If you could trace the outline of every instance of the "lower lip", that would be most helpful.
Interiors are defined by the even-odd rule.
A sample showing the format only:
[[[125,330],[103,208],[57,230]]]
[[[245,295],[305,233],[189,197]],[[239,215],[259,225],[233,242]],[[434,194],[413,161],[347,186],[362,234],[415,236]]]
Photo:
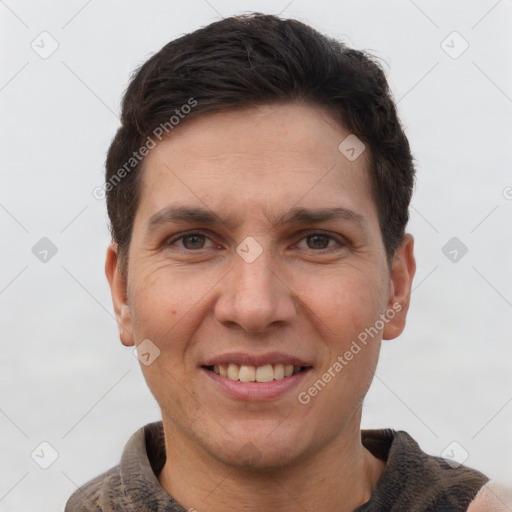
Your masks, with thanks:
[[[291,376],[264,383],[236,381],[210,371],[205,368],[200,368],[218,389],[232,398],[249,401],[256,401],[271,400],[279,398],[288,393],[298,386],[309,372],[310,368]]]

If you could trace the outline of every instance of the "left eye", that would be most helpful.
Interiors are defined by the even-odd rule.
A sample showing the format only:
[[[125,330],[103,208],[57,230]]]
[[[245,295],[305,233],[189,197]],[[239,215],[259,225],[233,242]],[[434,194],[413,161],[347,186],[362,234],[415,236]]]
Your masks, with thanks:
[[[313,233],[308,235],[301,239],[301,243],[305,239],[307,246],[307,248],[317,250],[332,248],[328,246],[332,240],[333,241],[339,244],[339,242],[332,236],[327,234],[321,233]]]

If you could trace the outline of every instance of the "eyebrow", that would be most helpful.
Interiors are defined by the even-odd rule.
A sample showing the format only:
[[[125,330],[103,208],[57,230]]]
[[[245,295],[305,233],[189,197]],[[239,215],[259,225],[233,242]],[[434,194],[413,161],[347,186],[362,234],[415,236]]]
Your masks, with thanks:
[[[161,226],[174,223],[185,222],[195,222],[207,225],[225,225],[229,230],[233,230],[240,222],[235,222],[231,219],[223,219],[213,211],[198,207],[176,206],[177,207],[170,206],[163,209],[153,215],[146,224],[146,232],[151,233]],[[334,207],[332,208],[293,208],[276,219],[273,223],[274,226],[281,226],[297,224],[310,224],[333,221],[344,221],[359,224],[361,228],[367,231],[368,227],[368,223],[362,215],[344,207]]]

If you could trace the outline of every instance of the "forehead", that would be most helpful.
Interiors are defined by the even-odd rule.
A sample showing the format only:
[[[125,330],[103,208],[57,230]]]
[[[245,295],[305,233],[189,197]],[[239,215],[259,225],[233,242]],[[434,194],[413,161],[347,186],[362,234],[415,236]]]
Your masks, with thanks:
[[[325,110],[297,104],[269,105],[251,109],[219,112],[200,116],[185,122],[160,143],[146,156],[143,166],[139,209],[146,218],[161,209],[170,206],[190,204],[215,209],[241,208],[246,214],[255,212],[262,207],[270,217],[279,216],[292,207],[340,206],[352,210],[373,208],[368,175],[368,155],[365,150],[355,159],[349,158],[339,149],[351,134],[329,115]]]

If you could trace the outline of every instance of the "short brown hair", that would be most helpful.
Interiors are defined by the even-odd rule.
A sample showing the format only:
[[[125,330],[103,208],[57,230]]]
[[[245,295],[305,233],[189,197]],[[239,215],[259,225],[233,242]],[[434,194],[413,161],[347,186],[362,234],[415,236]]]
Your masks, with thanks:
[[[121,124],[110,146],[106,161],[106,198],[113,242],[117,244],[121,272],[126,275],[128,250],[139,197],[143,147],[154,141],[155,133],[170,133],[175,125],[209,112],[255,107],[267,104],[298,102],[324,108],[344,127],[359,138],[369,148],[371,192],[378,211],[381,232],[389,264],[396,249],[402,242],[409,217],[408,210],[414,184],[414,167],[408,141],[402,129],[384,72],[374,58],[364,52],[350,48],[341,42],[323,35],[300,21],[257,13],[226,18],[170,42],[135,71],[122,102]]]

